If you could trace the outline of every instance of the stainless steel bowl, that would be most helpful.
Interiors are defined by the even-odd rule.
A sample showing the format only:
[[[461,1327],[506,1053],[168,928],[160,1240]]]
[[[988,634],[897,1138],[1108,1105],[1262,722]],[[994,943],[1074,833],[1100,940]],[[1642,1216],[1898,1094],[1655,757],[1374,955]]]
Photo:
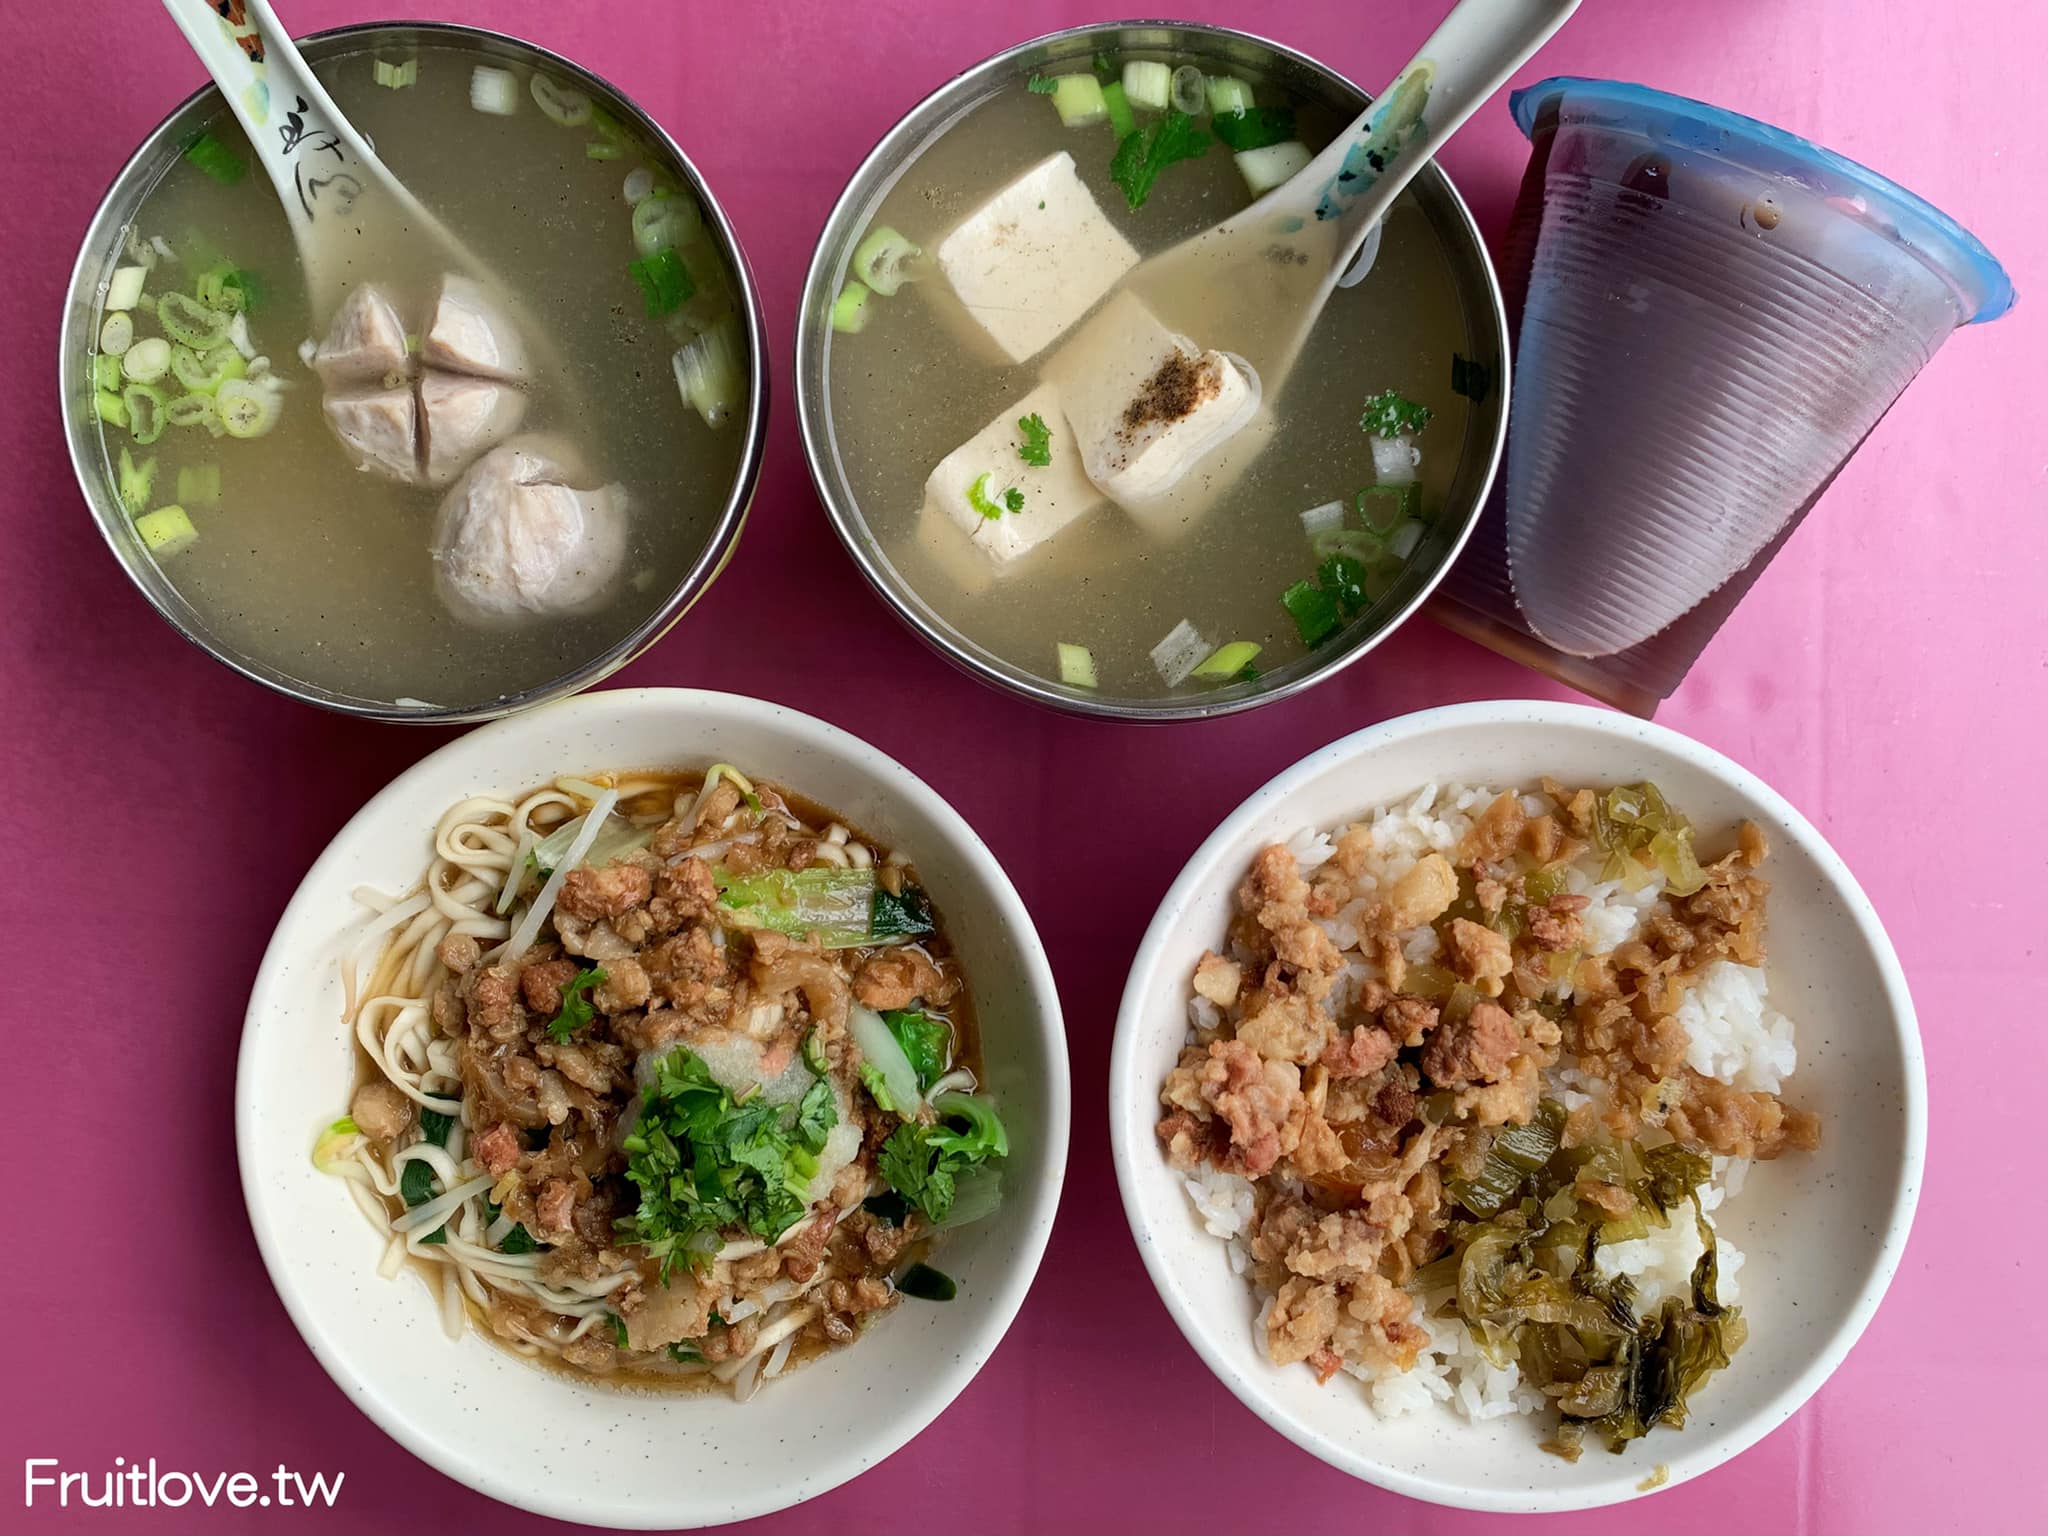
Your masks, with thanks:
[[[672,172],[697,196],[729,266],[751,344],[749,391],[745,415],[732,423],[743,435],[738,472],[701,551],[659,608],[620,641],[534,689],[473,703],[418,707],[358,697],[314,686],[220,638],[178,592],[147,552],[120,503],[96,421],[90,368],[99,304],[121,253],[121,233],[197,129],[227,109],[217,89],[208,85],[181,104],[150,134],[112,182],[87,232],[68,289],[59,356],[60,397],[69,451],[80,487],[108,545],[138,589],[175,629],[232,670],[291,697],[343,713],[382,720],[444,725],[498,717],[590,687],[638,655],[686,612],[722,570],[734,550],[758,480],[766,428],[769,383],[765,330],[753,276],[727,217],[703,178],[678,145],[651,117],[610,83],[547,49],[503,34],[452,24],[412,23],[343,27],[298,40],[303,55],[314,64],[360,51],[454,44],[526,68],[539,68],[592,94],[669,159]]]
[[[800,431],[814,481],[835,528],[867,580],[898,615],[941,654],[973,675],[1045,705],[1079,714],[1143,721],[1195,719],[1231,713],[1295,694],[1363,657],[1422,604],[1465,543],[1496,474],[1506,435],[1508,336],[1497,278],[1470,212],[1448,178],[1432,164],[1409,189],[1427,212],[1463,300],[1467,330],[1466,354],[1489,371],[1493,387],[1472,411],[1451,491],[1416,557],[1365,627],[1257,679],[1190,697],[1152,698],[1106,696],[1067,687],[996,656],[944,619],[911,588],[867,525],[840,460],[827,384],[831,305],[845,278],[853,246],[882,198],[914,158],[971,108],[1023,74],[1090,60],[1097,51],[1164,53],[1199,58],[1222,70],[1249,73],[1317,100],[1346,122],[1365,108],[1369,95],[1322,63],[1279,44],[1225,28],[1182,22],[1127,22],[1067,29],[1008,49],[959,75],[928,96],[893,127],[857,169],[825,225],[808,272],[799,312],[795,385]]]

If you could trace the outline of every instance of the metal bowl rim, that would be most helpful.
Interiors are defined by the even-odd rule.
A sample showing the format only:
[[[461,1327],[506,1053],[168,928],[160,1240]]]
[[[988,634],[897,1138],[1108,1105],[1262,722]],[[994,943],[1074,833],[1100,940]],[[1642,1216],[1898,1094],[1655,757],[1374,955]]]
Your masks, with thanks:
[[[622,104],[657,148],[673,156],[727,251],[750,338],[750,394],[737,473],[702,548],[663,604],[620,640],[588,663],[521,693],[473,705],[419,708],[337,695],[267,668],[259,658],[232,654],[212,637],[195,632],[137,568],[148,559],[120,535],[106,501],[100,466],[86,462],[80,447],[69,365],[88,348],[76,319],[90,267],[104,258],[104,226],[114,205],[185,115],[219,89],[209,80],[168,111],[117,170],[95,207],[65,289],[66,310],[59,336],[58,388],[68,456],[92,519],[125,575],[161,618],[186,640],[241,677],[298,701],[348,716],[405,724],[452,725],[498,718],[588,689],[639,656],[688,611],[723,569],[744,526],[763,465],[770,390],[769,351],[756,281],[736,231],[702,173],[673,137],[629,94],[601,74],[546,47],[509,33],[459,23],[410,21],[348,24],[293,39],[299,46],[332,45],[396,34],[513,50],[532,64],[558,68],[596,84]]]
[[[793,380],[799,432],[812,481],[834,530],[862,575],[893,613],[943,658],[975,678],[1062,713],[1142,723],[1163,723],[1216,718],[1287,699],[1349,667],[1406,623],[1434,593],[1472,536],[1497,477],[1506,444],[1512,351],[1496,265],[1467,204],[1450,176],[1434,160],[1420,175],[1435,177],[1475,254],[1501,365],[1496,423],[1470,506],[1435,568],[1401,608],[1371,631],[1286,682],[1234,698],[1167,699],[1154,704],[1085,697],[1020,668],[995,665],[955,642],[942,625],[911,601],[910,584],[882,568],[861,544],[866,522],[857,506],[843,506],[828,490],[823,367],[814,391],[804,362],[823,345],[829,283],[849,227],[902,144],[1033,51],[1079,38],[1144,29],[1172,30],[1252,45],[1371,99],[1362,87],[1314,56],[1255,33],[1204,22],[1135,19],[1070,26],[1012,45],[955,75],[926,94],[891,125],[854,170],[823,224],[801,291],[796,329]]]

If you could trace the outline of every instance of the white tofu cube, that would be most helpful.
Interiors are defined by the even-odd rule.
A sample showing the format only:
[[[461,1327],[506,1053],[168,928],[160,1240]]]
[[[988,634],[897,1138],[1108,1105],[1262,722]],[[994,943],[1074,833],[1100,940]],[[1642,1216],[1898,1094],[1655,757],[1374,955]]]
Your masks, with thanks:
[[[999,575],[1083,514],[1102,504],[1104,497],[1085,474],[1056,389],[1043,384],[938,463],[926,482],[924,517],[928,527],[949,520],[959,532],[948,540],[957,547],[964,538]],[[1028,465],[1019,457],[1019,419],[1037,414],[1050,430],[1051,463],[1044,467]],[[991,519],[973,505],[973,489],[986,476],[982,496],[1003,511]],[[1013,489],[1022,497],[1018,511],[1007,510],[1003,497]]]
[[[1072,154],[1062,150],[1020,175],[970,214],[941,241],[936,255],[941,269],[966,310],[1012,363],[1025,363],[1065,333],[1138,263],[1138,252],[1110,222],[1078,176]]]
[[[1186,338],[1175,335],[1135,296],[1122,292],[1085,325],[1048,366],[1047,377],[1058,385],[1085,470],[1105,495],[1138,516],[1170,496],[1196,466],[1247,426],[1261,403],[1256,379],[1237,361],[1216,350],[1199,351]]]

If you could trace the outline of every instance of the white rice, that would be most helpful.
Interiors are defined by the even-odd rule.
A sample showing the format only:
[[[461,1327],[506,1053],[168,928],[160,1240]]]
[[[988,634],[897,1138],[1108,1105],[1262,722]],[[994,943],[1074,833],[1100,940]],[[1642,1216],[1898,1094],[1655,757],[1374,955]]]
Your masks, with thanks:
[[[1797,1060],[1793,1026],[1788,1018],[1764,1006],[1769,986],[1764,970],[1723,960],[1712,963],[1681,1001],[1676,1014],[1690,1035],[1686,1061],[1697,1072],[1744,1091],[1778,1092],[1781,1082],[1795,1071]]]
[[[1430,783],[1403,801],[1377,808],[1356,824],[1367,832],[1354,901],[1320,924],[1347,959],[1329,1003],[1341,1012],[1379,971],[1375,962],[1357,952],[1360,922],[1375,898],[1431,852],[1451,854],[1498,792],[1485,787]],[[1766,1006],[1767,978],[1761,969],[1718,960],[1683,997],[1676,1013],[1690,1035],[1687,1063],[1702,1074],[1745,1091],[1776,1092],[1797,1066],[1793,1023]],[[1418,1298],[1418,1321],[1430,1339],[1411,1370],[1397,1372],[1346,1361],[1342,1370],[1365,1384],[1367,1401],[1382,1418],[1441,1404],[1472,1421],[1535,1412],[1548,1402],[1541,1393],[1522,1384],[1516,1365],[1493,1366],[1478,1349],[1461,1319],[1437,1315],[1445,1297]],[[1652,1313],[1668,1296],[1689,1296],[1692,1273],[1704,1247],[1689,1204],[1642,1238],[1598,1248],[1594,1263],[1603,1278],[1626,1274],[1635,1283],[1639,1313]],[[1600,880],[1576,866],[1567,871],[1565,890],[1589,898],[1582,915],[1588,955],[1605,955],[1634,936],[1665,890],[1662,874],[1650,873],[1638,883]],[[1187,1194],[1206,1232],[1224,1242],[1232,1273],[1244,1275],[1251,1266],[1243,1237],[1255,1214],[1254,1186],[1244,1177],[1205,1167],[1183,1178]],[[1719,1301],[1738,1301],[1745,1254],[1719,1230],[1713,1214],[1741,1191],[1750,1163],[1716,1157],[1711,1178],[1696,1193],[1716,1236]],[[1569,1109],[1606,1104],[1612,1089],[1567,1058],[1550,1074],[1549,1091]],[[1343,832],[1303,827],[1284,842],[1305,876],[1328,862]],[[1433,927],[1423,926],[1400,937],[1409,964],[1433,963],[1441,948]],[[1217,1028],[1222,1011],[1198,995],[1189,1004],[1190,1032]],[[1263,1350],[1271,1295],[1261,1293],[1254,1321],[1256,1344]],[[1524,810],[1535,816],[1547,808],[1538,796],[1523,796]]]

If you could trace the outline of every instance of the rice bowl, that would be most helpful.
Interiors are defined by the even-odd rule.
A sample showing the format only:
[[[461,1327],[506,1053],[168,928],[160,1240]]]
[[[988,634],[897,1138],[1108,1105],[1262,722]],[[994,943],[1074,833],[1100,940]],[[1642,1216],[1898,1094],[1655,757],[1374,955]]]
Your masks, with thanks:
[[[1797,813],[1734,765],[1658,727],[1565,705],[1470,705],[1411,716],[1349,737],[1294,767],[1240,808],[1196,855],[1166,899],[1131,971],[1112,1064],[1112,1133],[1126,1208],[1150,1271],[1176,1321],[1227,1386],[1283,1433],[1333,1464],[1402,1493],[1467,1507],[1516,1510],[1592,1507],[1707,1469],[1754,1441],[1810,1396],[1862,1328],[1895,1266],[1915,1197],[1924,1128],[1922,1073],[1909,1000],[1888,945],[1852,880]],[[1601,1280],[1624,1278],[1646,1308],[1685,1289],[1709,1229],[1720,1255],[1724,1302],[1739,1306],[1751,1339],[1695,1398],[1690,1428],[1633,1444],[1619,1457],[1590,1440],[1576,1465],[1545,1454],[1527,1414],[1549,1403],[1478,1348],[1459,1318],[1425,1307],[1410,1368],[1380,1371],[1348,1357],[1329,1386],[1299,1364],[1275,1365],[1265,1352],[1267,1315],[1239,1272],[1254,1269],[1255,1208],[1249,1182],[1223,1170],[1170,1168],[1154,1134],[1161,1088],[1203,1012],[1189,1013],[1188,978],[1230,924],[1232,890],[1259,850],[1278,843],[1303,863],[1326,852],[1321,838],[1379,805],[1385,873],[1454,837],[1473,806],[1434,798],[1450,782],[1531,785],[1546,773],[1576,784],[1654,780],[1704,828],[1754,819],[1775,849],[1769,962],[1703,966],[1684,999],[1689,1070],[1711,1076],[1729,1093],[1788,1092],[1827,1122],[1819,1150],[1765,1164],[1717,1157],[1698,1192],[1705,1229],[1680,1220],[1598,1249]],[[1606,890],[1575,880],[1589,942],[1621,943],[1646,908],[1646,888]],[[1583,1112],[1600,1086],[1563,1066],[1545,1086],[1567,1110]],[[1324,915],[1341,943],[1346,913]]]

